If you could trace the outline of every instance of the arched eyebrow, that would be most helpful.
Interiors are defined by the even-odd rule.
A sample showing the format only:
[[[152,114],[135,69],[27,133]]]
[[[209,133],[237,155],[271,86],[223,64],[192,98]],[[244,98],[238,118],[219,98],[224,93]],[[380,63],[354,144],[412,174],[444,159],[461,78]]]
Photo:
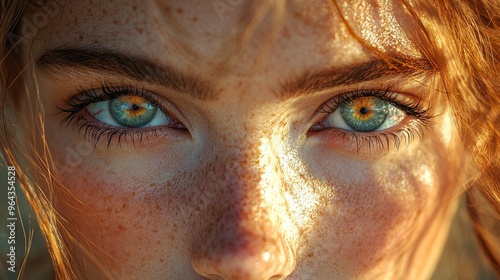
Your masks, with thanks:
[[[133,80],[150,83],[165,87],[176,92],[189,95],[200,100],[213,100],[217,98],[216,86],[207,80],[195,75],[184,73],[172,67],[159,65],[144,59],[109,50],[86,48],[67,48],[50,50],[42,54],[36,62],[36,66],[64,75],[67,69],[88,69],[109,74],[123,76]],[[374,60],[357,64],[330,68],[321,70],[307,70],[298,75],[294,75],[283,82],[280,89],[277,93],[279,98],[284,99],[312,94],[341,86],[350,85],[382,78],[388,78],[406,77],[435,71],[430,62],[424,59],[417,59],[405,57],[396,57],[391,64],[384,60]]]

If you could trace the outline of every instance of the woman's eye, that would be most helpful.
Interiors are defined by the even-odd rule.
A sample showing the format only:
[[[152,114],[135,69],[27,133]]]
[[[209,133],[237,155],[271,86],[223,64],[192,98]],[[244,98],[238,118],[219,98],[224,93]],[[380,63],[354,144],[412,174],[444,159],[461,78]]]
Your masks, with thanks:
[[[345,101],[339,104],[332,113],[327,116],[319,125],[323,128],[338,128],[351,131],[362,132],[366,132],[381,131],[392,127],[400,123],[406,116],[405,112],[391,104],[391,103],[382,99],[373,96],[357,97],[350,101]]]
[[[107,101],[103,101],[89,104],[86,108],[87,112],[96,119],[103,123],[111,126],[127,128],[140,128],[158,126],[163,126],[176,127],[180,125],[177,121],[163,113],[157,106],[143,97],[132,95],[125,95]]]

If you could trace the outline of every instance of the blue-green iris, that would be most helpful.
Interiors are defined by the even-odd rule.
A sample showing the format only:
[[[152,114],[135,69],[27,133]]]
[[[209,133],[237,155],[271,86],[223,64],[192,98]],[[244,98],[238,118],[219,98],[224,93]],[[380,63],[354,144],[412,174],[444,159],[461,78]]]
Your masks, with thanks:
[[[383,124],[387,117],[389,112],[388,108],[390,105],[385,101],[378,98],[370,97],[364,97],[352,101],[346,102],[340,105],[340,112],[343,119],[349,127],[358,132],[369,132],[377,130]]]
[[[109,102],[109,110],[111,115],[116,122],[125,127],[135,128],[139,128],[147,125],[156,115],[157,107],[153,104],[144,99],[136,97],[130,97],[126,96],[124,97],[116,98]]]

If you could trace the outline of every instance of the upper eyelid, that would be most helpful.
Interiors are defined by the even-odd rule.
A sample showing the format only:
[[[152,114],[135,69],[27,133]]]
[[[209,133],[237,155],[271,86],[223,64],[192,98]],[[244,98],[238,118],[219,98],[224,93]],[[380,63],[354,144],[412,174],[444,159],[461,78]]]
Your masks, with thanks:
[[[310,123],[314,123],[319,116],[324,115],[329,115],[334,112],[346,97],[353,99],[366,96],[373,96],[381,99],[380,93],[385,92],[385,98],[381,98],[383,99],[404,112],[408,116],[415,119],[420,119],[425,122],[435,117],[434,115],[429,115],[428,113],[431,108],[429,103],[425,109],[421,104],[422,100],[421,98],[415,98],[415,100],[411,100],[412,94],[408,94],[395,85],[390,85],[383,87],[375,87],[359,88],[351,90],[347,90],[336,94],[335,96],[328,99],[320,105],[310,117],[308,121]],[[395,101],[396,97],[408,99],[407,102],[399,102]],[[336,108],[331,108],[333,103]],[[325,110],[325,108],[329,108],[329,110]]]
[[[186,119],[173,103],[162,95],[154,92],[143,87],[136,87],[128,84],[115,86],[104,83],[99,87],[96,87],[88,89],[81,87],[78,93],[71,96],[67,99],[65,101],[66,106],[70,106],[70,108],[64,108],[58,107],[60,112],[72,112],[72,115],[69,115],[63,120],[63,122],[68,119],[73,115],[78,113],[90,104],[99,102],[108,101],[127,94],[120,94],[117,92],[124,92],[129,91],[131,95],[136,95],[145,98],[156,106],[166,115],[179,121],[179,117],[184,120]]]
[[[334,94],[336,96],[331,97],[325,101],[319,106],[315,112],[315,115],[319,114],[328,113],[323,109],[326,107],[330,107],[330,109],[333,109],[331,105],[334,104],[335,108],[342,103],[348,101],[361,97],[366,96],[377,96],[376,92],[385,92],[390,91],[388,87],[383,88],[367,89],[359,89],[349,90]]]
[[[399,108],[405,110],[405,105],[409,104],[413,105],[417,105],[421,102],[422,98],[417,98],[414,100],[406,93],[392,86],[380,88],[375,88],[359,89],[347,91],[340,93],[324,102],[318,109],[316,113],[324,113],[322,112],[317,112],[329,104],[333,104],[338,105],[344,102],[348,102],[361,97],[372,96],[382,99]]]
[[[87,104],[99,102],[108,101],[113,99],[128,94],[117,94],[120,92],[124,92],[128,91],[131,93],[127,95],[133,95],[140,96],[146,99],[162,110],[165,104],[169,104],[173,106],[171,102],[162,96],[146,89],[147,88],[141,88],[128,85],[122,86],[111,86],[105,84],[98,88],[85,89],[81,89],[80,92],[70,97],[65,103],[73,103],[80,98],[93,98],[93,100],[86,100]],[[90,97],[91,93],[95,96]],[[102,92],[100,94],[97,92]]]

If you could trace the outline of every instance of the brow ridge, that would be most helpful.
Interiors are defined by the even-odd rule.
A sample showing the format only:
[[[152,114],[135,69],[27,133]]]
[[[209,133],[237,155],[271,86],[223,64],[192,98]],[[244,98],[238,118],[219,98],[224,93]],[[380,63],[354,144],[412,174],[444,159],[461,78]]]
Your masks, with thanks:
[[[42,68],[47,68],[60,73],[64,73],[64,68],[76,68],[91,69],[96,71],[125,76],[134,80],[147,82],[163,86],[180,93],[185,93],[201,100],[214,100],[218,97],[214,85],[210,82],[192,74],[182,72],[172,67],[158,65],[145,59],[105,49],[87,48],[60,48],[47,51],[38,58],[36,65]],[[405,57],[396,57],[391,62],[381,59],[350,65],[317,70],[313,69],[306,70],[299,74],[292,75],[282,82],[280,89],[276,94],[278,98],[285,99],[307,95],[335,88],[384,78],[409,77],[424,73],[436,71],[428,60]]]
[[[186,93],[198,99],[205,100],[209,100],[215,98],[215,91],[213,85],[197,76],[184,73],[172,67],[158,65],[145,59],[127,55],[117,52],[109,50],[90,48],[65,48],[50,50],[41,55],[36,62],[36,65],[42,68],[46,68],[60,72],[64,70],[63,68],[78,68],[91,69],[100,72],[122,75],[134,80],[147,82],[159,85],[181,93]]]
[[[395,61],[390,63],[385,60],[374,60],[353,65],[335,67],[319,70],[314,70],[308,69],[297,75],[293,75],[286,80],[281,85],[281,91],[278,95],[283,99],[296,97],[339,87],[385,78],[405,77],[407,78],[421,74],[428,74],[434,72],[435,69],[428,60],[422,59],[413,59],[398,57]]]

